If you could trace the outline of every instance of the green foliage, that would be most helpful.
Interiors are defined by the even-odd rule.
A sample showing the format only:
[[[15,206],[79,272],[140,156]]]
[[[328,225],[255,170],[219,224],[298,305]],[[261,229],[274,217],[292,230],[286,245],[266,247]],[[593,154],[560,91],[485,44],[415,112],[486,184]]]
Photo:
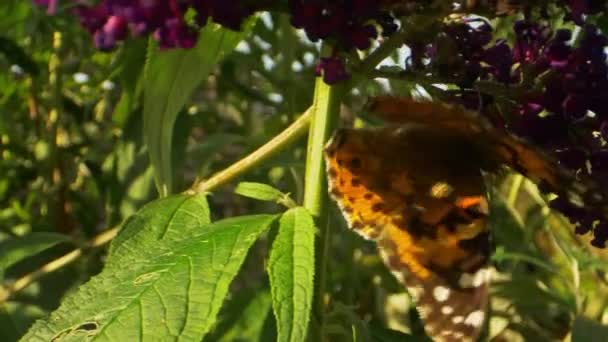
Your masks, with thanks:
[[[271,186],[264,184],[260,183],[248,182],[242,182],[237,185],[234,193],[244,196],[263,201],[269,201],[278,203],[283,204],[288,207],[292,207],[296,206],[295,202],[290,198],[288,194],[284,194],[277,189]]]
[[[166,196],[174,191],[173,186],[173,161],[172,157],[173,139],[173,126],[178,115],[197,86],[204,81],[220,59],[227,53],[234,49],[237,43],[245,37],[254,24],[253,18],[243,31],[236,33],[222,28],[218,26],[208,25],[201,32],[197,46],[190,50],[175,50],[164,52],[159,52],[153,47],[149,48],[150,54],[147,60],[143,90],[144,96],[143,110],[144,114],[144,135],[149,152],[151,161],[155,168],[155,173],[157,188],[161,196]]]
[[[585,317],[580,316],[575,319],[574,324],[572,330],[572,341],[583,342],[599,342],[605,340],[606,336],[608,336],[608,326],[599,324],[598,323]]]
[[[269,273],[274,312],[276,317],[279,341],[304,341],[306,336],[313,295],[314,265],[314,241],[315,225],[312,217],[306,209],[299,207],[288,210],[283,214],[279,222],[279,231],[273,244],[267,268]]]
[[[33,233],[20,238],[11,239],[0,243],[0,280],[2,280],[6,269],[12,266],[22,260],[30,256],[37,254],[42,251],[55,245],[60,243],[69,241],[69,239],[64,235],[52,233]]]
[[[271,297],[269,291],[260,291],[247,301],[243,298],[236,298],[231,309],[234,317],[230,319],[223,320],[227,323],[225,329],[221,324],[216,327],[213,334],[206,336],[205,341],[244,341],[261,342],[271,340],[271,338],[265,338],[264,329],[271,310]]]
[[[44,317],[45,312],[35,305],[31,305],[23,303],[13,302],[5,302],[0,305],[0,340],[5,341],[16,341],[26,333],[35,320]]]
[[[126,222],[118,239],[114,243],[104,270],[83,286],[75,293],[65,298],[59,309],[52,313],[48,320],[37,322],[22,340],[26,341],[41,340],[94,338],[98,340],[144,340],[148,338],[197,340],[206,334],[213,325],[231,281],[238,271],[248,250],[261,233],[266,230],[276,217],[269,215],[246,216],[222,220],[212,224],[208,223],[208,211],[205,200],[200,196],[176,196],[148,205]]]

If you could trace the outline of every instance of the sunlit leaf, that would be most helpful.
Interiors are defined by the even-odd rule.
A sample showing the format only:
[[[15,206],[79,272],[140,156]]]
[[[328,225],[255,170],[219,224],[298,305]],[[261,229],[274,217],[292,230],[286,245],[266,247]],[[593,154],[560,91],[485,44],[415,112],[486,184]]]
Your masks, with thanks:
[[[204,81],[215,66],[226,54],[233,50],[237,43],[245,37],[252,27],[251,23],[245,26],[242,32],[234,32],[209,23],[201,32],[197,45],[190,50],[176,49],[169,51],[155,51],[150,53],[145,70],[144,97],[144,134],[151,161],[155,169],[155,176],[158,192],[164,197],[173,192],[173,175],[171,151],[173,139],[173,127],[178,114],[190,97],[195,88]],[[151,49],[156,48],[151,44]]]
[[[46,320],[38,321],[22,339],[22,341],[55,341],[79,339],[93,339],[101,341],[173,340],[198,341],[211,329],[228,291],[228,287],[241,266],[248,250],[261,233],[267,229],[274,220],[276,216],[264,215],[238,217],[224,220],[211,224],[204,223],[205,207],[197,197],[175,196],[149,205],[142,209],[137,217],[125,223],[121,239],[114,248],[107,265],[102,272],[63,300],[62,305]],[[180,229],[184,229],[184,234],[179,238]]]
[[[249,182],[242,182],[237,185],[235,192],[237,194],[259,200],[266,201],[270,201],[280,203],[285,205],[288,207],[294,207],[295,203],[291,199],[288,194],[284,194],[279,190],[269,185],[261,183]]]
[[[315,227],[313,219],[306,209],[298,207],[286,212],[281,218],[279,224],[279,231],[273,244],[268,265],[268,272],[270,277],[273,308],[276,317],[279,341],[305,341],[309,321],[313,294],[314,266],[314,239]]]
[[[108,259],[108,264],[117,261],[121,254],[131,254],[132,249],[138,249],[144,252],[158,253],[158,250],[154,250],[151,246],[157,245],[159,240],[172,241],[180,240],[188,236],[199,232],[200,227],[210,223],[210,214],[208,205],[204,195],[198,194],[194,196],[184,195],[177,195],[151,202],[127,220],[118,235],[112,242],[109,253],[113,257]]]

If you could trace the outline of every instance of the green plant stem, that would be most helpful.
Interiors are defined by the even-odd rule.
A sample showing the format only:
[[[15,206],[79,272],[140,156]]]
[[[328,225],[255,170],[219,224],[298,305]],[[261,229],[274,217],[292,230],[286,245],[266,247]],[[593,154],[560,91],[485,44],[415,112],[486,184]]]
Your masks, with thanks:
[[[303,135],[308,129],[313,107],[309,107],[301,116],[282,132],[262,146],[247,156],[233,164],[229,167],[215,174],[210,178],[206,180],[198,180],[192,185],[191,190],[198,193],[209,191],[213,188],[223,185],[254,167],[289,145]]]
[[[523,176],[519,174],[516,174],[512,176],[513,181],[508,194],[507,199],[507,203],[511,206],[515,206],[518,196],[520,190],[523,182]]]
[[[317,277],[313,307],[314,315],[318,323],[313,340],[322,342],[324,334],[324,315],[325,280],[328,257],[328,249],[330,233],[327,211],[327,203],[328,197],[323,154],[325,145],[333,131],[336,125],[340,110],[341,98],[344,92],[344,85],[332,86],[327,85],[321,78],[317,78],[312,109],[312,116],[308,142],[303,205],[315,218],[319,232],[319,238],[315,247],[316,251],[316,271]]]

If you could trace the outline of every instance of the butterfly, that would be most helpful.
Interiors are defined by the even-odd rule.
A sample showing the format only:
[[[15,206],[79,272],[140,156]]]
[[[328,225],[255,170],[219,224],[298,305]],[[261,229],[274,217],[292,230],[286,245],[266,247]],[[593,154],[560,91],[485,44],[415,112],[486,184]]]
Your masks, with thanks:
[[[391,124],[380,128],[337,130],[326,147],[325,156],[330,194],[339,206],[350,228],[366,238],[375,241],[386,265],[410,293],[423,320],[426,333],[436,341],[474,341],[478,336],[485,322],[491,269],[488,262],[492,249],[488,220],[488,203],[483,173],[498,173],[508,167],[537,183],[540,188],[568,198],[572,203],[601,209],[608,216],[603,194],[596,192],[594,184],[580,180],[539,149],[523,140],[496,128],[478,114],[459,107],[395,97],[376,97],[368,105],[369,111]]]

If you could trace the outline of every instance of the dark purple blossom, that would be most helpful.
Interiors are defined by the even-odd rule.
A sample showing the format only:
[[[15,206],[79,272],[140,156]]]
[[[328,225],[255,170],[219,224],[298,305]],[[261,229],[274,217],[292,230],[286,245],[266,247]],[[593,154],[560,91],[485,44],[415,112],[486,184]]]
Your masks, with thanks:
[[[193,7],[196,11],[196,19],[198,24],[202,26],[206,24],[207,20],[211,17],[216,22],[227,28],[234,30],[240,30],[240,28],[244,19],[253,13],[253,9],[245,6],[242,1],[209,0],[196,0],[191,2]]]
[[[109,51],[115,48],[117,42],[126,38],[128,31],[127,22],[123,17],[117,16],[110,16],[102,27],[98,29],[93,33],[93,37],[95,44],[100,50],[105,51]]]
[[[372,41],[377,39],[379,35],[388,36],[399,29],[389,8],[392,4],[374,0],[338,0],[334,1],[320,0],[289,0],[291,16],[291,22],[294,27],[303,29],[310,40],[314,42],[321,40],[329,41],[337,51],[345,52],[354,49],[364,50],[370,48]],[[334,83],[338,80],[343,80],[349,77],[344,66],[344,61],[332,58],[328,59],[322,59],[317,69],[328,83]]]
[[[487,71],[498,81],[502,83],[511,83],[513,80],[511,69],[514,62],[511,49],[504,40],[499,40],[495,45],[485,50],[482,59],[488,66]]]
[[[448,25],[439,35],[435,43],[423,50],[416,42],[412,44],[413,58],[421,59],[418,54],[425,54],[430,63],[412,63],[411,67],[439,76],[457,85],[461,90],[451,92],[453,100],[475,110],[482,110],[496,124],[535,143],[555,156],[561,165],[580,177],[585,177],[588,184],[595,184],[604,193],[608,193],[608,150],[605,146],[608,136],[608,61],[605,50],[608,45],[608,38],[592,25],[583,26],[575,44],[570,30],[560,30],[553,32],[545,24],[520,21],[514,25],[515,41],[511,44],[504,40],[491,41],[491,27],[483,22],[465,21]],[[577,233],[594,232],[594,246],[603,246],[608,237],[608,221],[600,207],[584,208],[571,204],[563,194],[550,204],[565,215],[575,224]],[[495,102],[494,97],[506,95],[487,90],[481,95],[475,86],[479,80],[498,82],[503,85],[505,91],[517,87],[517,92],[507,95],[512,102],[511,111],[499,108],[504,120],[496,120],[496,110],[491,107]],[[560,189],[547,189],[558,193]]]
[[[349,79],[350,77],[345,67],[344,62],[342,59],[336,56],[321,58],[319,63],[316,68],[316,72],[317,76],[322,76],[325,83],[330,84],[335,84],[342,81]]]
[[[533,62],[538,61],[543,51],[543,48],[551,37],[551,29],[547,26],[526,21],[519,21],[514,24],[514,29],[516,36],[516,40],[513,49],[513,57],[515,62],[530,64]]]
[[[197,34],[195,30],[176,18],[172,18],[165,21],[164,25],[158,28],[154,32],[154,37],[159,43],[160,49],[166,49],[175,47],[188,49],[195,46],[197,39]]]
[[[374,21],[381,25],[383,34],[390,34],[396,30],[396,25],[390,15],[386,12],[381,11],[380,2],[369,0],[351,0],[329,1],[314,0],[310,1],[296,0],[291,0],[290,5],[292,16],[291,23],[298,28],[303,28],[311,41],[317,41],[321,39],[333,39],[339,48],[346,50],[354,48],[362,50],[369,48],[372,40],[376,39],[378,35],[377,28],[369,22]]]
[[[607,4],[605,0],[566,0],[566,2],[569,7],[571,12],[570,15],[571,19],[578,25],[584,25],[584,16],[592,14],[596,14],[602,11],[606,11]]]

